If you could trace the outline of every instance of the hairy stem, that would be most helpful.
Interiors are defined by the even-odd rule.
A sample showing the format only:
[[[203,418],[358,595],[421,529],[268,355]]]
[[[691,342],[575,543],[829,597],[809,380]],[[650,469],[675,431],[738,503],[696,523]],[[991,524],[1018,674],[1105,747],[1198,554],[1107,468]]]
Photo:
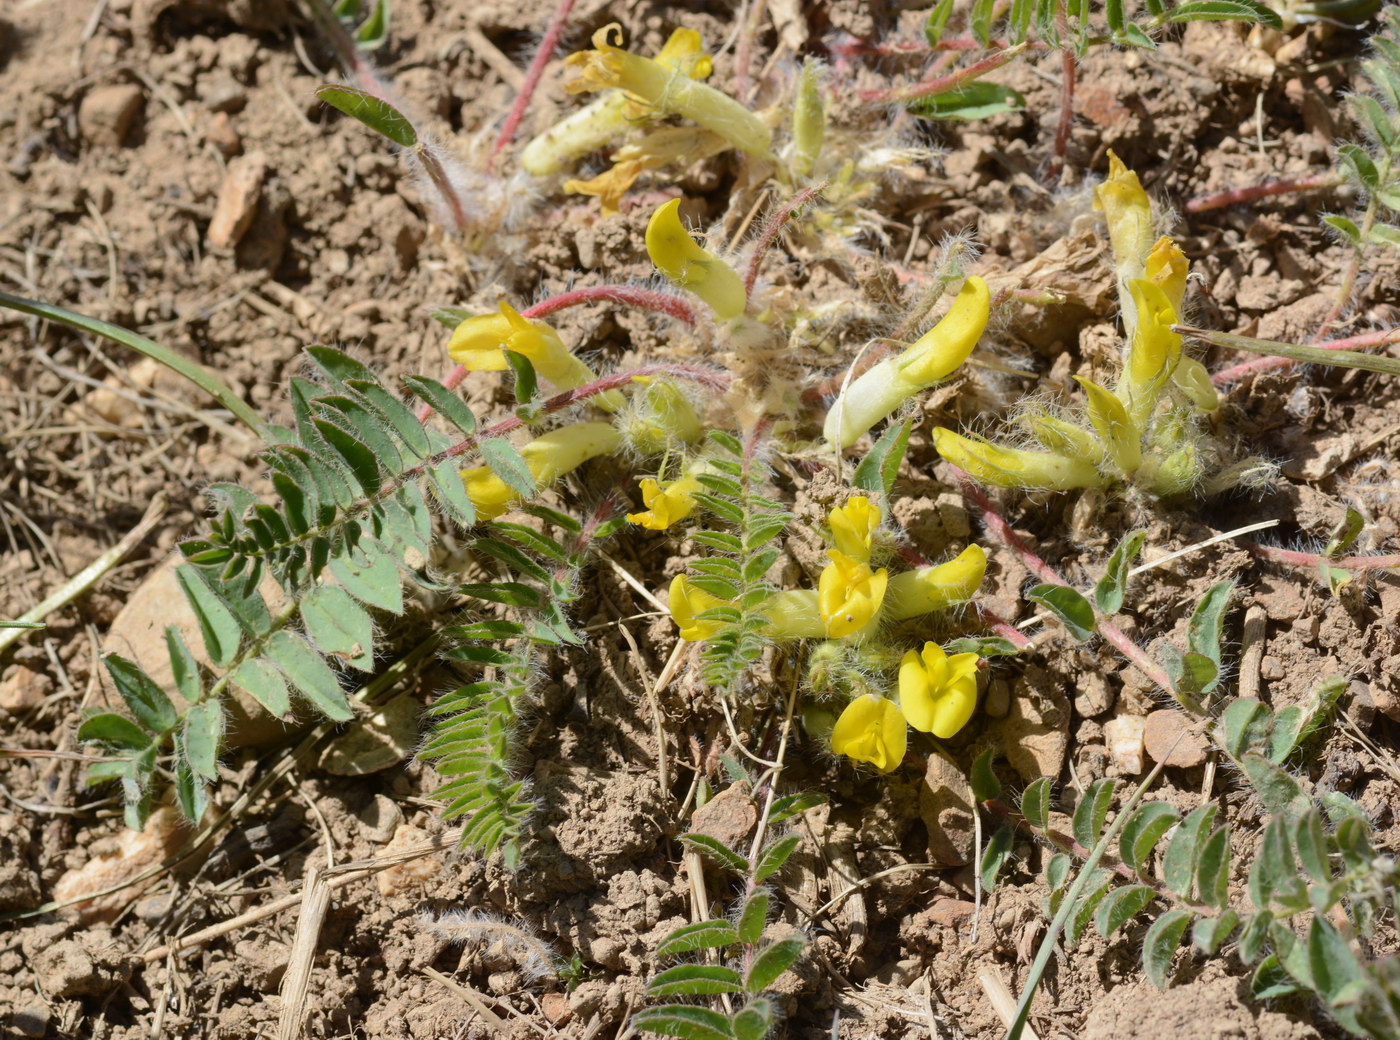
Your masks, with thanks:
[[[753,287],[757,278],[762,259],[783,228],[797,210],[804,206],[818,196],[825,186],[824,183],[802,189],[776,209],[766,223],[751,253],[744,280],[746,300],[752,296]]]
[[[1294,179],[1283,179],[1194,197],[1185,204],[1185,211],[1191,215],[1279,195],[1298,192],[1327,191],[1344,184],[1344,179],[1339,173],[1330,173]]]
[[[556,49],[576,0],[560,0],[559,4],[541,42],[540,46],[526,73],[519,92],[504,122],[487,162],[489,171],[499,155],[512,142],[545,69]]]
[[[903,87],[857,91],[857,97],[865,104],[877,104],[908,101],[952,91],[1000,68],[1010,62],[1027,48],[1028,44],[1024,42],[999,51],[952,73],[923,82]]]
[[[1289,550],[1248,541],[1241,543],[1247,550],[1263,559],[1287,565],[1312,568],[1327,566],[1352,571],[1380,570],[1400,567],[1400,554],[1369,556],[1353,556],[1329,558],[1321,554]]]
[[[1212,382],[1218,386],[1234,382],[1261,372],[1290,367],[1294,362],[1290,359],[1282,357],[1263,357],[1234,365],[1213,375]],[[1314,344],[1312,349],[1323,350],[1357,350],[1400,342],[1400,328],[1375,331],[1337,340]]]

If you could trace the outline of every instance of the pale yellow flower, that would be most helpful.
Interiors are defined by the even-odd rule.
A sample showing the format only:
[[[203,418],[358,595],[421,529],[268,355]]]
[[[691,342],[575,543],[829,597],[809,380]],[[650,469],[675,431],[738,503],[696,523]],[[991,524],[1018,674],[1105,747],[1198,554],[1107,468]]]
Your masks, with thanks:
[[[882,520],[882,509],[863,496],[856,496],[847,500],[846,504],[832,510],[829,515],[829,522],[835,549],[854,560],[869,563],[874,535]]]

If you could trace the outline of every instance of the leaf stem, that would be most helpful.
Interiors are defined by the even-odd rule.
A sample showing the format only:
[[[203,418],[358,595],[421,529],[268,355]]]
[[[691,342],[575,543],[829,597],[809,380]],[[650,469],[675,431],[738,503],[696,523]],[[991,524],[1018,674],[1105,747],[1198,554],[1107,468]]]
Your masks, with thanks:
[[[1195,328],[1184,324],[1176,324],[1171,327],[1173,332],[1200,340],[1215,346],[1285,359],[1280,365],[1298,362],[1350,368],[1400,376],[1400,359],[1373,355],[1346,349],[1342,346],[1353,341],[1335,341],[1331,344],[1307,346],[1241,336],[1233,334]],[[1227,381],[1226,376],[1234,370],[1227,370],[1212,378],[1217,383]]]
[[[1002,67],[1026,50],[1030,44],[1023,42],[1002,50],[958,70],[925,82],[894,88],[857,91],[857,98],[865,104],[879,104],[908,101],[952,91]]]

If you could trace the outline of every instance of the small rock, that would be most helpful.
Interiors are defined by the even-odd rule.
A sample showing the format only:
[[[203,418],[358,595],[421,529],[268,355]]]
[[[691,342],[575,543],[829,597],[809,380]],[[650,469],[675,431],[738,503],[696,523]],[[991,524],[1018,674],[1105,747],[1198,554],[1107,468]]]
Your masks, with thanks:
[[[242,139],[234,127],[227,113],[219,112],[214,114],[205,127],[205,138],[218,149],[225,159],[229,159],[239,154],[242,150]]]
[[[974,902],[947,897],[936,898],[926,915],[930,923],[947,927],[958,927],[973,916],[976,911]]]
[[[289,233],[286,222],[291,203],[290,191],[279,178],[271,178],[264,186],[250,224],[235,248],[235,259],[238,266],[245,269],[262,269],[273,273],[282,260],[289,238]]]
[[[1008,713],[996,726],[1009,762],[1026,782],[1043,777],[1057,777],[1062,769],[1068,746],[1068,730],[1071,713],[1069,700],[1062,688],[1061,680],[1038,666],[1030,665],[1015,686]]]
[[[541,1010],[550,1024],[556,1027],[566,1024],[572,1017],[573,1013],[567,995],[560,993],[545,993],[539,997]]]
[[[94,89],[85,96],[79,107],[78,116],[79,130],[84,139],[92,145],[118,147],[124,144],[144,103],[144,96],[140,87],[132,84],[115,84]]]
[[[263,936],[238,941],[234,947],[234,957],[239,967],[240,977],[258,991],[264,993],[274,992],[280,983],[287,967],[290,956],[290,946],[280,941]]]
[[[974,796],[968,781],[957,764],[936,750],[929,756],[924,785],[920,788],[919,809],[928,833],[930,861],[940,867],[962,866],[970,861],[974,839]]]
[[[212,113],[237,113],[247,105],[247,92],[245,87],[228,74],[224,73],[202,80],[200,86],[200,95],[204,104]]]
[[[207,233],[208,242],[214,249],[227,250],[237,244],[249,227],[256,213],[267,168],[266,155],[258,151],[231,161],[218,194],[214,214]]]
[[[35,1002],[20,1010],[13,1012],[9,1017],[8,1024],[23,1036],[41,1038],[46,1034],[51,1018],[51,1013],[48,1007],[40,1002]]]
[[[969,537],[971,533],[971,526],[966,507],[960,494],[946,492],[938,495],[935,499],[935,505],[947,536],[952,539],[959,540]]]
[[[387,868],[376,875],[377,888],[382,896],[389,896],[419,887],[436,877],[443,869],[444,859],[442,853],[431,853]],[[385,846],[384,855],[401,852],[430,840],[432,836],[425,830],[409,824],[401,824],[396,829],[390,842]]]
[[[357,818],[363,833],[368,840],[377,844],[386,842],[392,837],[403,818],[402,811],[396,803],[383,794],[376,794],[367,807],[360,812]]]
[[[1077,713],[1086,718],[1095,718],[1107,712],[1113,707],[1115,692],[1110,686],[1105,676],[1094,668],[1086,668],[1079,678],[1075,691],[1073,704]]]
[[[757,811],[744,785],[732,784],[694,812],[692,819],[692,830],[716,839],[731,848],[735,848],[752,830],[757,821]]]
[[[418,726],[419,704],[410,694],[401,694],[387,702],[371,715],[360,717],[346,727],[344,732],[328,745],[317,764],[322,769],[336,776],[357,776],[366,775],[392,767],[406,759],[419,739]],[[388,840],[387,832],[382,840]]]
[[[1104,737],[1109,756],[1116,767],[1125,775],[1138,775],[1143,768],[1145,717],[1133,715],[1123,715],[1110,720],[1104,727]]]
[[[1007,681],[997,677],[989,682],[983,710],[992,718],[1004,718],[1008,713],[1010,708],[1011,688]]]
[[[117,915],[133,897],[156,882],[155,876],[139,881],[133,880],[161,862],[177,847],[187,831],[178,812],[170,806],[164,806],[153,811],[143,831],[122,830],[108,850],[92,856],[83,866],[66,871],[53,886],[53,899],[58,902],[68,902],[90,894],[107,892],[80,903],[67,912],[76,912],[82,921],[109,920]]]
[[[1147,753],[1157,762],[1163,762],[1169,767],[1190,768],[1202,765],[1206,759],[1207,745],[1205,738],[1198,733],[1191,732],[1192,722],[1181,712],[1171,709],[1160,709],[1148,715],[1144,724],[1144,742]]]
[[[12,715],[18,715],[32,710],[40,706],[53,686],[52,680],[46,675],[32,670],[22,665],[15,665],[0,683],[0,709]]]
[[[134,910],[135,915],[146,922],[154,924],[165,918],[170,911],[174,903],[174,894],[167,892],[145,898],[136,903]]]

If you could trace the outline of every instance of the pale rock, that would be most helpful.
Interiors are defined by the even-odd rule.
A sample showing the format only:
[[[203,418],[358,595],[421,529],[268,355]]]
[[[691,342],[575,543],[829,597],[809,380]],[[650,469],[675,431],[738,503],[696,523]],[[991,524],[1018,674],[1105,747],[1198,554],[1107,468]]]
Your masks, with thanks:
[[[235,246],[249,227],[256,213],[267,171],[266,154],[257,151],[230,161],[217,197],[214,214],[206,234],[210,246],[218,250],[226,250]]]
[[[758,819],[757,810],[752,799],[749,795],[745,784],[732,784],[694,812],[690,829],[718,840],[729,848],[736,849],[751,832]]]
[[[115,84],[96,88],[83,98],[78,111],[79,130],[83,138],[93,145],[119,147],[124,144],[137,119],[144,102],[144,96],[140,87],[133,84]]]
[[[1169,767],[1190,768],[1202,765],[1206,760],[1207,742],[1201,734],[1193,731],[1193,721],[1176,709],[1160,709],[1148,715],[1144,725],[1144,742],[1147,753],[1156,762],[1163,762]]]
[[[54,685],[48,676],[30,669],[22,665],[15,665],[0,682],[0,709],[12,715],[19,715],[39,707]]]
[[[1002,741],[1008,760],[1026,782],[1043,777],[1057,777],[1062,769],[1068,746],[1068,732],[1071,713],[1069,700],[1061,687],[1060,680],[1041,668],[1031,664],[1015,686],[1007,716],[996,724],[996,730]]]
[[[53,886],[53,901],[62,903],[124,885],[118,891],[96,896],[70,909],[84,922],[112,919],[141,892],[160,879],[154,875],[138,882],[133,880],[168,857],[179,845],[187,831],[176,809],[164,806],[153,811],[142,831],[122,830],[110,844],[98,847],[86,863],[63,874]]]
[[[1145,717],[1133,715],[1123,715],[1110,720],[1104,727],[1104,739],[1111,761],[1124,775],[1138,775],[1143,768]]]
[[[962,866],[971,861],[974,839],[975,798],[969,782],[957,764],[940,752],[935,751],[929,755],[924,784],[919,792],[919,811],[928,832],[930,862],[940,867]]]

